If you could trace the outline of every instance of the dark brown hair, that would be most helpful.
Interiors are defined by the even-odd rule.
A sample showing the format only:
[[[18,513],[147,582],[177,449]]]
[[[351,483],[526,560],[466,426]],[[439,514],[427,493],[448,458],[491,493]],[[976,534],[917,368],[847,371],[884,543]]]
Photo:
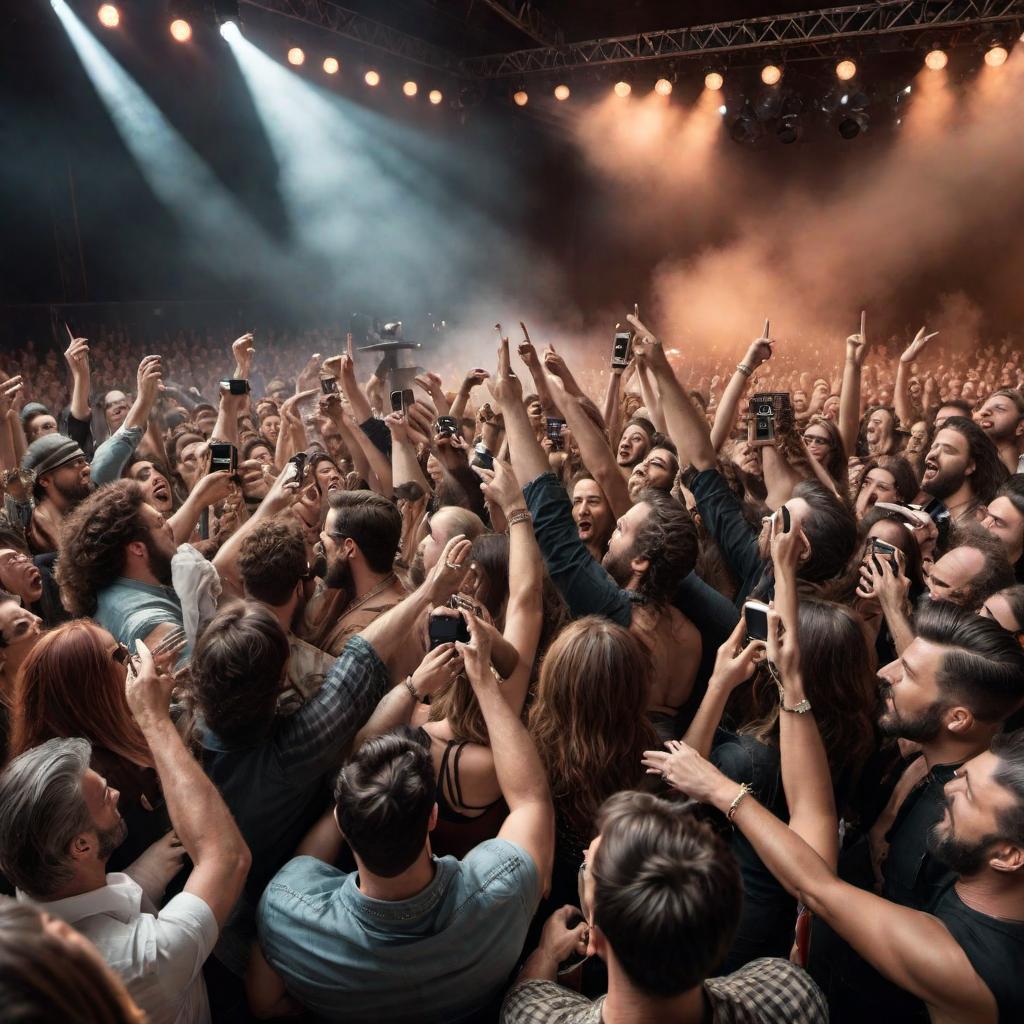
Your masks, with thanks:
[[[303,533],[298,523],[290,513],[285,513],[266,521],[258,523],[243,540],[238,554],[237,565],[246,593],[254,599],[276,607],[285,605],[294,593],[298,582],[308,574],[308,561]]]
[[[359,548],[372,571],[381,573],[390,571],[399,546],[402,528],[402,517],[394,502],[369,490],[340,491],[335,489],[328,496],[329,508],[338,512],[334,525],[335,532],[343,537],[351,537]]]

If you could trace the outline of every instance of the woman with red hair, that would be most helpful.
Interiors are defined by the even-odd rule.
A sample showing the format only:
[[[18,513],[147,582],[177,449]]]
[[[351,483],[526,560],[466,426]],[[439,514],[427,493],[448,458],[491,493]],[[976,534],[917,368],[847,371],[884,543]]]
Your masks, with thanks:
[[[60,626],[42,635],[23,664],[17,682],[11,717],[10,758],[50,739],[83,737],[92,743],[91,767],[120,793],[118,808],[127,826],[127,839],[111,856],[107,871],[120,871],[171,829],[149,747],[130,711],[124,692],[129,652],[106,631],[90,620],[78,619]]]

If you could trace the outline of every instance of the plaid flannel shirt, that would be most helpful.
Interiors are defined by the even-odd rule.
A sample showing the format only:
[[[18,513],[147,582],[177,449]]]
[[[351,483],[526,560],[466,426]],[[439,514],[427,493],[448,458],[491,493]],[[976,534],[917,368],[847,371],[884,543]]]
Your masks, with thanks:
[[[705,980],[704,990],[712,1012],[711,1020],[716,1024],[827,1024],[829,1018],[826,1001],[819,988],[805,971],[787,960],[763,958],[751,962],[731,975]],[[604,997],[592,1001],[551,981],[529,980],[516,984],[507,995],[501,1011],[501,1024],[601,1024]]]

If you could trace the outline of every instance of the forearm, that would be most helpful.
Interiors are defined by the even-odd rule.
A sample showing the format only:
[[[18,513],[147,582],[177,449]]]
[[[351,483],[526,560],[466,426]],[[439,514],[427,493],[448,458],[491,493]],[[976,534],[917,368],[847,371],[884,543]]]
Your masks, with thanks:
[[[609,374],[609,380],[604,399],[603,418],[609,439],[617,436],[619,432],[620,410],[620,404],[619,400],[622,377],[622,372],[614,371]]]
[[[461,420],[465,414],[465,410],[472,390],[464,384],[460,389],[452,403],[448,414],[457,420]]]
[[[5,420],[0,426],[0,464],[4,470],[15,470],[18,466],[18,461],[15,451],[9,421]]]
[[[239,443],[238,414],[233,404],[226,403],[222,397],[219,407],[218,417],[211,435],[211,440],[231,444],[237,447]],[[286,425],[282,423],[282,434]]]
[[[400,726],[409,724],[417,704],[408,688],[403,684],[396,686],[382,698],[366,723],[356,736],[352,745],[352,753],[357,752],[366,740],[387,733]]]
[[[27,442],[21,422],[20,417],[13,409],[7,414],[7,424],[14,452],[16,464],[19,464],[27,449]]]
[[[762,461],[763,477],[766,489],[765,504],[773,511],[782,506],[792,495],[794,487],[801,481],[800,475],[791,467],[778,447],[774,445],[767,445],[762,448]]]
[[[742,398],[746,391],[749,379],[746,374],[736,370],[731,377],[719,403],[711,431],[711,444],[715,452],[719,451],[732,432]]]
[[[382,495],[391,498],[393,491],[393,482],[391,464],[388,458],[384,454],[370,439],[356,423],[351,429],[351,433],[359,450],[363,453],[369,469],[376,477]]]
[[[839,431],[848,455],[855,455],[860,415],[861,375],[861,368],[855,359],[848,357],[844,366],[843,378],[840,392]]]
[[[512,709],[521,713],[525,701],[543,618],[542,584],[543,578],[543,562],[531,522],[523,521],[509,528],[509,574],[510,592],[506,611],[504,637],[514,650],[518,662],[511,671],[505,672],[499,663],[497,645],[492,653],[494,662],[506,680],[506,697]]]
[[[347,417],[343,417],[339,420],[334,421],[338,427],[343,442],[349,453],[355,470],[359,477],[365,480],[369,480],[370,474],[370,465],[361,446],[349,424]]]
[[[560,409],[552,395],[551,390],[546,378],[543,365],[539,363],[536,365],[528,364],[528,368],[531,374],[539,400],[546,416],[559,416]]]
[[[914,639],[913,628],[907,610],[905,601],[881,600],[881,604],[883,613],[891,635],[897,654],[901,655]]]
[[[666,366],[655,370],[655,379],[658,385],[668,432],[678,449],[680,465],[692,464],[699,470],[712,468],[715,463],[715,453],[712,447],[708,425],[683,390],[670,367]]]
[[[541,447],[530,424],[527,414],[521,403],[517,402],[506,403],[511,407],[503,409],[506,432],[511,456],[513,471],[520,483],[524,484],[549,471],[547,455]]]
[[[597,426],[584,411],[578,400],[568,396],[562,408],[567,424],[578,444],[582,461],[598,482],[617,518],[625,514],[632,506],[626,482],[616,463],[608,441]]]
[[[827,756],[812,710],[803,714],[781,711],[779,717],[782,780],[790,817],[789,825],[822,859],[831,869],[835,869],[838,857],[838,826],[832,781]],[[788,708],[806,699],[802,676],[798,671],[783,677],[784,699]]]
[[[451,404],[446,395],[441,388],[435,387],[430,390],[429,394],[438,416],[450,415]]]
[[[903,428],[909,430],[913,420],[912,405],[909,390],[909,364],[900,359],[897,366],[894,390],[894,406],[897,419]]]
[[[714,735],[720,723],[729,698],[731,694],[731,690],[716,683],[716,677],[712,675],[705,695],[692,721],[683,738],[684,742],[695,749],[705,760],[709,757],[712,747]]]
[[[655,384],[647,368],[641,365],[636,372],[640,385],[642,399],[654,426],[659,432],[667,433],[667,426]]]
[[[516,981],[543,980],[557,982],[559,964],[547,950],[539,947],[528,957]]]
[[[343,373],[338,377],[339,385],[347,398],[355,421],[362,422],[371,417],[372,413],[369,401],[358,385],[353,371],[352,373]]]
[[[71,415],[80,420],[88,420],[91,414],[89,400],[91,381],[89,371],[79,371],[73,373],[73,382],[70,409]]]
[[[147,428],[150,414],[153,403],[142,395],[141,390],[139,395],[135,400],[122,424],[122,428],[137,429],[144,432]]]
[[[393,436],[392,443],[392,472],[393,488],[405,483],[415,483],[427,494],[431,493],[433,488],[423,472],[412,445],[408,440],[399,440]]]
[[[398,605],[376,620],[360,633],[365,641],[373,647],[381,661],[385,663],[390,672],[394,672],[408,653],[409,638],[415,635],[420,619],[433,603],[433,598],[428,589],[428,585],[424,584],[401,601]]]
[[[187,543],[193,532],[198,522],[204,506],[200,504],[199,488],[197,487],[190,492],[180,508],[167,521],[171,527],[176,545]]]

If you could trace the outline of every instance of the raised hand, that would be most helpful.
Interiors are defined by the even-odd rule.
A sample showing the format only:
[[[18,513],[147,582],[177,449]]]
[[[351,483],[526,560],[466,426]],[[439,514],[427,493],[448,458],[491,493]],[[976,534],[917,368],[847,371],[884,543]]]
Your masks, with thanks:
[[[848,337],[846,341],[847,357],[858,366],[862,366],[869,349],[869,345],[866,333],[866,311],[862,311],[860,319],[860,331]]]
[[[488,631],[482,628],[475,615],[464,608],[461,613],[466,621],[470,635],[470,643],[456,642],[455,647],[462,657],[468,677],[472,685],[477,686],[481,681],[494,680],[489,670],[491,662],[491,636]]]
[[[787,679],[793,679],[800,671],[800,650],[795,629],[784,630],[781,615],[774,608],[768,611],[768,638],[767,647],[769,663],[774,665],[784,685]]]
[[[68,347],[64,352],[64,356],[73,375],[89,371],[89,348],[87,338],[72,338]]]
[[[468,567],[467,562],[472,543],[461,534],[457,534],[448,540],[437,562],[430,572],[425,582],[432,604],[443,604],[450,596],[458,591]]]
[[[511,369],[510,363],[509,342],[508,337],[502,337],[498,347],[498,371],[491,384],[490,389],[495,399],[504,409],[507,403],[522,402],[523,395],[521,382]]]
[[[646,365],[654,372],[670,370],[668,361],[661,343],[649,328],[635,315],[629,314],[626,319],[634,328],[636,333],[633,342],[632,351],[638,369]]]
[[[282,419],[294,424],[301,425],[301,419],[295,410],[297,405],[303,401],[319,393],[319,388],[315,388],[302,391],[290,397],[283,402],[280,408],[280,414]]]
[[[422,661],[412,675],[411,684],[419,698],[439,694],[449,687],[463,669],[463,660],[453,643],[445,643],[426,653]]]
[[[651,750],[644,753],[642,763],[647,769],[649,774],[660,774],[668,783],[694,800],[707,803],[721,802],[723,793],[732,789],[734,793],[738,786],[706,760],[694,749],[681,741],[672,740],[665,744],[669,751]]]
[[[715,665],[709,685],[730,692],[747,680],[751,678],[766,645],[754,639],[744,644],[746,629],[745,618],[741,615],[731,634],[718,650]]]
[[[137,396],[150,408],[156,400],[159,393],[163,390],[161,356],[157,355],[150,355],[143,358],[139,365],[137,373]]]
[[[748,349],[743,361],[752,371],[770,359],[773,353],[774,340],[768,337],[769,320],[765,320],[765,330],[761,336],[753,341]]]
[[[243,376],[247,377],[255,351],[254,344],[254,337],[252,332],[248,332],[232,342],[232,351],[236,364],[243,372]]]
[[[140,638],[136,643],[137,657],[128,661],[125,689],[127,704],[140,727],[164,717],[169,717],[170,698],[174,685],[174,678],[168,673],[162,673],[145,643]]]
[[[900,362],[906,364],[910,363],[916,360],[921,352],[932,338],[936,337],[939,332],[926,333],[926,329],[923,325],[917,333],[912,341],[900,356]]]
[[[8,379],[0,383],[0,417],[4,417],[10,412],[17,397],[23,386],[23,377],[19,375]]]
[[[481,490],[485,497],[496,504],[507,516],[516,510],[527,508],[521,487],[510,465],[496,458],[491,471],[480,467],[472,467],[482,481]]]

